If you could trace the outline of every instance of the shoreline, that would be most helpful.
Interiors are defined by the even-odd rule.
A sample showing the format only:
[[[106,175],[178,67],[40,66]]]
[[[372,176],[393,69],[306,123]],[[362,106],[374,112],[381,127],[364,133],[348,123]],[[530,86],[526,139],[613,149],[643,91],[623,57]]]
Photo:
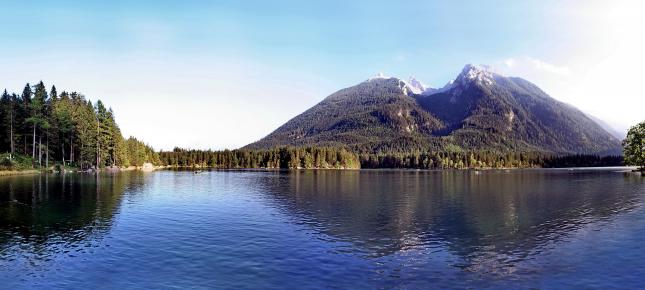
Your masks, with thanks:
[[[168,169],[172,170],[193,171],[224,170],[244,170],[242,171],[251,170],[376,170],[389,170],[412,171],[483,171],[506,170],[538,170],[542,169],[559,170],[573,170],[596,169],[619,169],[631,172],[639,172],[635,166],[607,166],[585,167],[503,167],[495,168],[491,167],[479,168],[448,168],[440,169],[442,168],[433,169],[411,168],[392,168],[388,167],[376,168],[304,168],[300,167],[296,168],[279,168],[269,167],[247,168],[244,167],[232,168],[206,167],[202,166],[159,166],[158,170]]]
[[[129,167],[107,167],[97,170],[93,169],[87,170],[83,170],[72,168],[67,168],[60,171],[55,170],[51,169],[41,169],[7,170],[0,170],[0,176],[8,176],[25,175],[34,174],[51,173],[55,174],[76,173],[110,173],[132,171],[152,172],[153,171],[160,170],[168,168],[167,166],[154,166],[150,167],[140,166],[131,166]]]
[[[328,170],[351,171],[359,171],[363,170],[374,171],[384,170],[385,171],[476,171],[490,171],[501,170],[505,171],[514,170],[538,170],[542,169],[559,170],[582,170],[605,169],[618,169],[625,173],[643,174],[645,177],[645,172],[641,172],[635,166],[628,166],[586,167],[567,167],[557,168],[535,167],[511,168],[460,168],[432,169],[404,168],[229,168],[180,166],[156,166],[150,167],[134,166],[119,168],[104,168],[97,171],[96,170],[86,171],[78,170],[52,171],[35,169],[21,170],[0,170],[0,177],[5,176],[11,176],[26,175],[48,173],[113,173],[135,171],[150,172],[162,170],[196,171],[195,172],[226,170],[253,171],[264,171],[269,170],[273,171],[310,170]]]
[[[6,176],[25,175],[42,173],[43,171],[35,169],[30,169],[28,170],[0,170],[0,176]]]

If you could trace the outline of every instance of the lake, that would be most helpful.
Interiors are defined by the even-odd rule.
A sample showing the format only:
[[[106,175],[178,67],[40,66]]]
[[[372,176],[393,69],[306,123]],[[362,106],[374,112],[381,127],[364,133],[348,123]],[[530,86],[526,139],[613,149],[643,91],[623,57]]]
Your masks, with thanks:
[[[331,170],[275,171],[213,171],[196,174],[188,171],[127,172],[94,176],[80,174],[0,177],[0,289],[198,289],[221,288],[235,289],[278,288],[304,289],[321,288],[459,288],[628,289],[641,288],[645,283],[645,178],[610,168],[575,170],[413,171],[385,170],[341,171]]]

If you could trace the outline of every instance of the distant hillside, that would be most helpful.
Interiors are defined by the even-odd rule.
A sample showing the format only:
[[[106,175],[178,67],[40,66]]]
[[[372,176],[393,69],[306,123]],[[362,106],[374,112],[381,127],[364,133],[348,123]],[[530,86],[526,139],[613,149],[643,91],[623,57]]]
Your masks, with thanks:
[[[576,108],[553,99],[532,83],[520,78],[500,76],[483,67],[467,65],[454,81],[439,89],[426,88],[416,80],[405,81],[395,78],[378,77],[339,91],[331,95],[318,104],[289,121],[264,138],[244,148],[256,149],[287,145],[347,146],[360,152],[407,152],[417,150],[453,150],[534,151],[558,153],[615,154],[620,153],[620,141],[596,122]]]
[[[608,132],[613,136],[620,140],[623,140],[626,136],[627,132],[625,131],[621,131],[610,125],[606,122],[592,115],[588,114],[586,115]]]
[[[409,143],[429,144],[431,133],[444,127],[443,122],[433,116],[419,105],[416,100],[405,93],[406,83],[394,78],[375,78],[355,86],[341,90],[329,96],[321,102],[288,122],[260,141],[247,146],[251,148],[268,148],[280,145],[293,145],[297,146],[308,145],[333,146],[338,145],[364,146],[377,147],[382,146],[389,147],[388,143],[403,143],[396,146],[405,145]]]

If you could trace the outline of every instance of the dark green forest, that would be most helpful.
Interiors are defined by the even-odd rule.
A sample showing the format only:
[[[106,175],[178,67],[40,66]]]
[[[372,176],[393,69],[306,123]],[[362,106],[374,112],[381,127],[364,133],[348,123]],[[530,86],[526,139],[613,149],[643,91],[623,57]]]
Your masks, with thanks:
[[[81,93],[63,91],[59,93],[54,85],[48,92],[42,81],[34,85],[26,84],[21,94],[9,93],[5,89],[0,99],[0,152],[4,152],[0,166],[5,169],[14,169],[23,167],[27,164],[34,168],[48,168],[53,165],[72,166],[81,169],[111,166],[140,166],[145,162],[160,163],[158,155],[151,147],[133,137],[125,139],[122,135],[111,108],[107,107],[98,99],[94,104]]]
[[[560,156],[542,153],[522,152],[497,153],[492,151],[404,153],[357,153],[341,147],[283,147],[267,150],[245,150],[247,149],[218,151],[204,150],[191,150],[176,148],[171,152],[160,152],[160,158],[163,165],[174,167],[192,167],[225,169],[244,168],[271,168],[294,169],[299,168],[312,169],[343,168],[347,169],[368,168],[437,169],[478,169],[493,168],[576,167],[619,166],[623,164],[623,156],[570,155]]]
[[[329,147],[275,147],[277,148],[266,150],[226,150],[222,151],[200,150],[189,150],[177,148],[169,152],[160,152],[160,158],[163,165],[175,167],[205,167],[225,169],[236,168],[274,168],[293,169],[298,168],[343,169],[351,169],[360,168],[360,162],[357,154],[351,152],[345,148]]]

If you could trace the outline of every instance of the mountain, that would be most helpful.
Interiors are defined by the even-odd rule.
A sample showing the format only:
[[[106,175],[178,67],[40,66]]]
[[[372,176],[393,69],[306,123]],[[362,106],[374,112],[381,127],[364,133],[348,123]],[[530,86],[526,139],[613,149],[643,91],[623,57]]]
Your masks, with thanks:
[[[443,123],[420,106],[412,93],[414,89],[400,79],[377,76],[355,86],[341,90],[327,97],[323,101],[287,122],[268,136],[257,142],[246,146],[250,148],[267,148],[282,145],[292,145],[296,146],[311,145],[337,146],[341,145],[360,146],[380,146],[399,140],[424,140],[420,143],[429,143],[428,137],[435,131],[444,127]]]
[[[490,150],[503,152],[513,150],[561,153],[615,154],[620,152],[620,141],[604,129],[595,121],[573,106],[560,102],[552,98],[535,85],[521,78],[501,76],[484,66],[466,65],[456,79],[439,89],[428,88],[413,77],[407,81],[380,75],[352,87],[340,90],[286,123],[264,138],[245,147],[250,149],[267,148],[283,145],[301,146],[306,145],[333,146],[347,146],[361,152],[405,152],[417,150]]]
[[[606,122],[592,115],[588,114],[586,115],[591,119],[617,139],[621,140],[625,139],[626,135],[627,132],[617,129]]]

